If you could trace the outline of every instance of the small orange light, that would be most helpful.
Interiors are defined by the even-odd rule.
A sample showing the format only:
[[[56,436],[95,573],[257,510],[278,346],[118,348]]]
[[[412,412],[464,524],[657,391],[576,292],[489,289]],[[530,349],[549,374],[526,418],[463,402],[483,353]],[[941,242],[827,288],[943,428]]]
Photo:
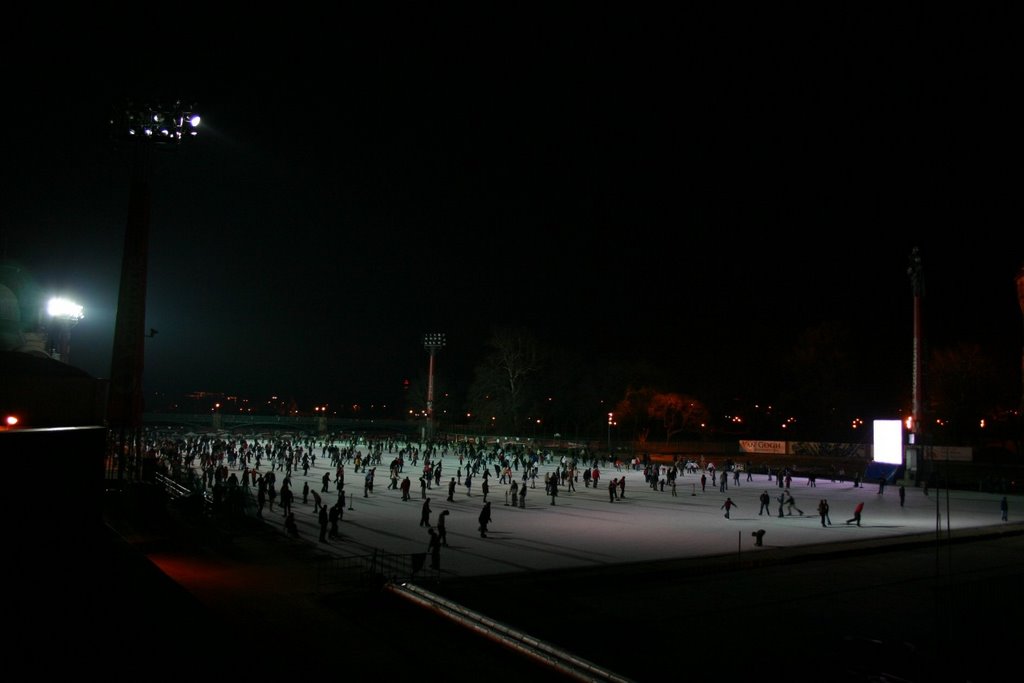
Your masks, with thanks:
[[[15,415],[9,415],[5,417],[4,423],[6,427],[10,428],[15,426],[18,424],[19,420]]]

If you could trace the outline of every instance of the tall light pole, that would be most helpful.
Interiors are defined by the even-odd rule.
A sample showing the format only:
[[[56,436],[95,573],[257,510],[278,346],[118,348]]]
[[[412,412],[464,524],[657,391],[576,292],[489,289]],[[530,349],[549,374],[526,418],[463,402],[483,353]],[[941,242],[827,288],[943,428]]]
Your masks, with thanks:
[[[614,416],[613,412],[609,412],[608,415],[607,439],[608,445],[609,457],[611,457],[611,427],[615,424],[614,420]]]
[[[55,297],[49,300],[47,306],[47,313],[55,322],[57,328],[56,353],[57,359],[66,364],[70,364],[70,341],[71,329],[84,317],[83,306],[65,298]]]
[[[922,262],[919,247],[914,247],[910,255],[910,264],[907,271],[911,281],[914,299],[913,304],[913,337],[912,360],[912,405],[909,443],[916,447],[909,452],[914,454],[914,461],[918,453],[923,455],[923,451],[919,451],[920,434],[922,415],[922,364],[923,360],[922,323],[922,300],[924,293],[924,279]]]
[[[129,200],[129,212],[125,234],[108,397],[108,425],[112,433],[112,467],[116,468],[117,479],[136,479],[142,476],[142,430],[145,315],[152,165],[153,150],[157,148],[170,148],[195,137],[199,119],[192,107],[176,101],[172,103],[151,102],[141,103],[129,102],[116,110],[110,121],[113,136],[117,139],[130,141],[133,146],[134,157]]]
[[[425,333],[423,340],[424,347],[429,353],[428,383],[427,392],[427,421],[429,436],[431,439],[434,434],[434,413],[433,409],[434,391],[434,373],[436,352],[445,346],[446,341],[444,333]]]
[[[1018,299],[1022,314],[1024,314],[1024,264],[1023,262],[1015,277]],[[1021,367],[1022,387],[1022,392],[1020,406],[1020,420],[1024,420],[1024,347],[1022,347]]]

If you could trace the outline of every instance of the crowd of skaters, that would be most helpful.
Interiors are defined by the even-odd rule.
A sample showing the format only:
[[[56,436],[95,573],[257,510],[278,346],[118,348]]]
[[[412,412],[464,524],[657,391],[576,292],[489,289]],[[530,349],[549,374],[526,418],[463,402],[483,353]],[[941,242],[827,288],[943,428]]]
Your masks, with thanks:
[[[281,515],[286,532],[298,537],[293,478],[301,477],[302,512],[306,512],[312,498],[312,515],[320,530],[319,542],[329,543],[340,536],[339,528],[354,481],[364,497],[382,495],[376,487],[377,470],[387,471],[385,494],[392,491],[404,501],[412,501],[412,481],[418,483],[422,526],[435,533],[448,511],[434,524],[431,519],[431,492],[436,488],[446,493],[446,501],[477,499],[483,504],[478,531],[484,539],[490,518],[491,484],[497,482],[512,507],[525,508],[529,491],[542,488],[541,499],[555,506],[559,495],[576,493],[581,482],[584,489],[607,490],[609,504],[626,499],[626,471],[642,472],[644,482],[654,491],[675,495],[678,480],[691,474],[692,485],[705,493],[708,481],[724,495],[732,487],[752,481],[753,468],[749,462],[745,468],[726,459],[720,469],[713,461],[681,459],[671,462],[653,462],[646,458],[614,459],[582,449],[561,455],[515,442],[480,445],[467,441],[442,441],[422,443],[400,436],[339,434],[323,436],[218,437],[211,435],[154,438],[149,444],[165,471],[212,491],[215,503],[228,511],[242,509],[252,501],[257,518],[270,513]],[[766,469],[767,481],[778,483],[778,516],[804,516],[793,495],[793,472]],[[820,499],[817,508],[823,526],[831,526],[827,499]],[[772,517],[767,489],[761,495],[760,515]],[[736,504],[729,496],[722,496],[726,519]],[[447,546],[447,529],[441,528],[436,547]],[[860,524],[864,505],[860,502],[851,523]],[[806,486],[815,488],[814,478],[806,478]],[[863,488],[857,476],[853,486]]]

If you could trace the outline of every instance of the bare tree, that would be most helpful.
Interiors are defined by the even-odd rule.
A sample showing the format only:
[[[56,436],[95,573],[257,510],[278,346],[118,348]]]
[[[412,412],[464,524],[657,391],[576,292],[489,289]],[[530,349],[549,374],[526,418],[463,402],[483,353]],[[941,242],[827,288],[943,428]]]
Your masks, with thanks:
[[[670,441],[674,435],[684,432],[699,432],[703,426],[707,424],[709,419],[709,412],[705,406],[695,398],[675,393],[655,393],[648,404],[647,411],[649,416],[660,421],[665,431],[666,442]]]
[[[994,414],[999,406],[1010,404],[1009,392],[1003,395],[1001,378],[995,364],[978,344],[962,343],[951,348],[936,350],[932,353],[929,366],[929,401],[931,413],[942,420],[949,438],[955,443],[967,443],[976,435],[980,419]]]
[[[522,422],[535,397],[537,377],[542,366],[540,349],[535,338],[529,331],[517,328],[501,327],[494,330],[488,342],[490,350],[475,370],[473,383],[470,388],[470,404],[474,413],[494,417],[495,426],[505,431],[519,432],[523,427]]]

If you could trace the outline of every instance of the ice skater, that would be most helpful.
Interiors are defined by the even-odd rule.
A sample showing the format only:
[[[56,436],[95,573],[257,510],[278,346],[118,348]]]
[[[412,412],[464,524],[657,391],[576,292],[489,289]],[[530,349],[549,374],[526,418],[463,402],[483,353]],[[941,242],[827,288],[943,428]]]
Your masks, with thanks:
[[[856,522],[858,527],[862,526],[861,525],[861,517],[864,506],[864,502],[859,502],[856,506],[854,510],[854,516],[846,521],[847,526],[852,522]]]

